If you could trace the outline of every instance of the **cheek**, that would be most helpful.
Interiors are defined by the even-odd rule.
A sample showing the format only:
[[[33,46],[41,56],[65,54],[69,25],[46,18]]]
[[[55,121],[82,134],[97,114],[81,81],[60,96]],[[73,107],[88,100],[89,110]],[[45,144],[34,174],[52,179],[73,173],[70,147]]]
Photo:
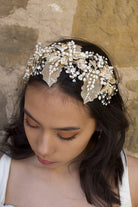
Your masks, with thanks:
[[[83,139],[78,140],[76,147],[78,152],[79,153],[80,153],[86,148],[91,137],[86,138],[88,137],[83,138],[85,137],[81,138]]]
[[[31,145],[37,141],[37,137],[39,137],[37,130],[32,129],[26,126],[24,126],[24,128],[27,139],[30,144]]]
[[[84,136],[82,137],[77,137],[76,139],[66,143],[67,144],[63,146],[62,144],[62,148],[61,151],[63,151],[64,157],[65,155],[67,159],[71,159],[70,160],[75,158],[82,153],[87,146],[88,143],[91,137],[91,136],[87,138],[87,136],[84,140]]]
[[[67,148],[69,149],[67,150],[70,150],[72,155],[74,158],[83,152],[87,146],[95,130],[95,128],[94,128],[90,130],[87,130],[87,133],[86,131],[81,134],[82,135],[78,137],[74,140],[72,141],[75,143],[72,143],[72,146]]]

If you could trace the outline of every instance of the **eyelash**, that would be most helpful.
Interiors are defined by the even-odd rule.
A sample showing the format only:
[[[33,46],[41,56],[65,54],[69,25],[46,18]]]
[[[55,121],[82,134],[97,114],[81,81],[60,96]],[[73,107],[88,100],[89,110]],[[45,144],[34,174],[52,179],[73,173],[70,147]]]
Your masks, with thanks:
[[[74,140],[72,139],[76,138],[76,136],[77,134],[74,135],[70,137],[65,137],[67,138],[60,136],[58,133],[57,135],[58,137],[63,140],[67,141]],[[35,129],[39,128],[39,126],[34,126],[30,124],[29,123],[27,119],[24,119],[24,120],[27,125],[28,126]]]
[[[76,134],[70,137],[65,137],[67,138],[60,136],[58,133],[57,135],[58,137],[63,140],[67,141],[74,140],[72,139],[76,138]]]

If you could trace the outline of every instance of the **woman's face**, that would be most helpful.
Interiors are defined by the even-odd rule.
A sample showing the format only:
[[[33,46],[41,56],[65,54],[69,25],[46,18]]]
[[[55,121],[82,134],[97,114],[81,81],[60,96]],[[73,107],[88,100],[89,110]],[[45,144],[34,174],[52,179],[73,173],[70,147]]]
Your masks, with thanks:
[[[56,87],[49,88],[45,86],[35,86],[31,85],[27,87],[25,96],[24,117],[24,126],[27,138],[33,151],[38,158],[40,162],[48,166],[66,166],[83,151],[86,147],[91,137],[94,132],[96,127],[96,123],[94,119],[90,117],[88,110],[84,105],[70,97],[62,92]]]

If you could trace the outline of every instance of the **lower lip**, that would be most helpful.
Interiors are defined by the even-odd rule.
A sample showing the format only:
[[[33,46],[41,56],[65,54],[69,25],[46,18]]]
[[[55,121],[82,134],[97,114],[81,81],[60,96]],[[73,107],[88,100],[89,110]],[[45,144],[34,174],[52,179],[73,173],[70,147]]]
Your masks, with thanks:
[[[40,163],[44,164],[45,165],[50,165],[55,163],[56,162],[51,162],[46,160],[42,160],[41,158],[37,156],[38,159]]]

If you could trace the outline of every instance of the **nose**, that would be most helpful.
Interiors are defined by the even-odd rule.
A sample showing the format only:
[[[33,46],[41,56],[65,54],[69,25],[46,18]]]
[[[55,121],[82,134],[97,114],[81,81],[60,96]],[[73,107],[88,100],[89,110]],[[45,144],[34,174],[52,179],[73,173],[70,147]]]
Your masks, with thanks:
[[[37,150],[39,154],[39,156],[40,154],[42,158],[44,158],[55,153],[56,149],[54,138],[54,137],[47,132],[43,132],[43,133],[39,139],[38,137],[38,141]]]

